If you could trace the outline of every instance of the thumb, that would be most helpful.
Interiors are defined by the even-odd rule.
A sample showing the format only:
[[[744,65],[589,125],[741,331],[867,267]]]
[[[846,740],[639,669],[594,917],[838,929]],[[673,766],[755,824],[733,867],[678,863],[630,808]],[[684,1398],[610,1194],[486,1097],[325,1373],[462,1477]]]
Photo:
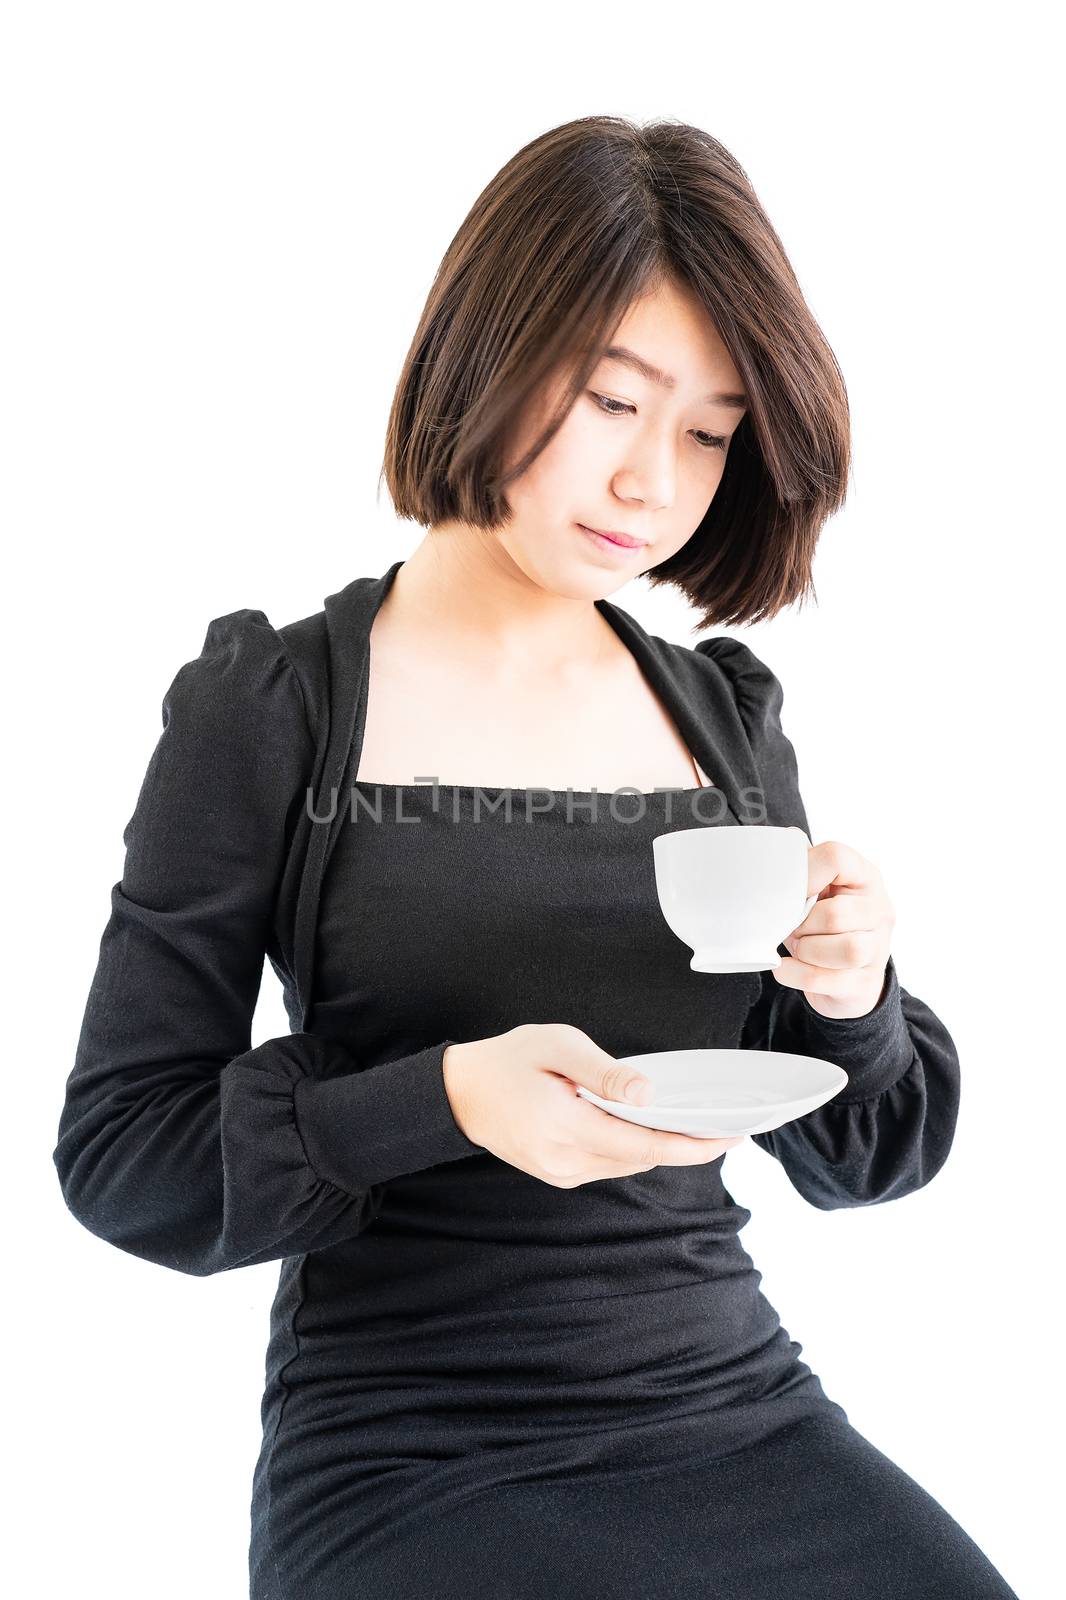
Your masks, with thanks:
[[[654,1100],[654,1086],[651,1080],[632,1066],[613,1057],[587,1036],[579,1033],[560,1068],[575,1082],[591,1090],[603,1099],[646,1105]]]

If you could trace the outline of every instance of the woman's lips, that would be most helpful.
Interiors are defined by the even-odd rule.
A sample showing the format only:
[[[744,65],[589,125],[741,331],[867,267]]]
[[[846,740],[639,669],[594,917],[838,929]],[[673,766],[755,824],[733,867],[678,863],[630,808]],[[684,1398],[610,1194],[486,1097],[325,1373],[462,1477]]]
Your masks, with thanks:
[[[632,550],[645,548],[645,542],[620,534],[608,534],[581,524],[576,524],[579,528],[592,538],[602,547],[613,548],[619,550]]]

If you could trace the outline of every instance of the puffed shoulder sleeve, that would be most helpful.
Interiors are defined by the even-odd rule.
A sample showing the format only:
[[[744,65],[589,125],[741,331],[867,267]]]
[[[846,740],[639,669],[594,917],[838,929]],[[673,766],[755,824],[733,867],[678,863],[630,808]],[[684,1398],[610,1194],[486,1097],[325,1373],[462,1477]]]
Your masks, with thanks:
[[[729,683],[752,753],[763,791],[767,823],[774,826],[798,826],[810,837],[810,830],[799,788],[796,753],[782,726],[783,689],[775,675],[742,640],[726,636],[717,636],[696,642],[695,649],[715,662]]]
[[[307,1033],[290,1033],[250,1048],[251,1032],[287,845],[310,779],[314,748],[300,681],[284,642],[261,611],[244,609],[211,621],[200,656],[180,667],[162,702],[162,727],[123,838],[126,860],[111,902],[65,1096],[53,1158],[67,1208],[91,1233],[136,1256],[198,1277],[319,1249],[357,1235],[375,1213],[371,1187],[391,1177],[479,1151],[456,1125],[443,1084],[444,1041],[409,1057],[363,1069],[342,1044]]]
[[[835,1063],[849,1073],[846,1087],[827,1104],[770,1132],[752,1135],[753,1142],[779,1160],[795,1189],[816,1208],[826,1210],[885,1202],[925,1186],[944,1165],[952,1144],[960,1106],[961,1076],[958,1054],[948,1030],[931,1008],[900,985],[893,956],[889,958],[880,999],[870,1012],[858,1018],[823,1018],[801,991],[780,985],[769,970],[760,974],[760,992],[745,1021],[740,1047],[809,1055]],[[781,725],[783,690],[774,673],[740,640],[721,637],[698,642],[696,648],[713,659],[728,677],[765,795],[766,821],[773,826],[799,826],[814,843],[799,790],[796,754]],[[777,953],[786,958],[790,952],[781,944]]]

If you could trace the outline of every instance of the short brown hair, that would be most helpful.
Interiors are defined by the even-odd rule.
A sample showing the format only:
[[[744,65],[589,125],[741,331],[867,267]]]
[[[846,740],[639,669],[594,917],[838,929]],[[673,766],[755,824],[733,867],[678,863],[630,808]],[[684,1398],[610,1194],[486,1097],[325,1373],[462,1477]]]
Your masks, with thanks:
[[[594,115],[561,124],[522,147],[481,192],[442,259],[402,371],[390,411],[382,471],[397,515],[426,526],[455,519],[489,531],[505,526],[512,513],[503,491],[535,458],[559,428],[632,302],[667,278],[691,289],[706,308],[744,384],[749,406],[733,437],[721,482],[698,530],[674,556],[643,574],[652,585],[672,584],[702,611],[701,627],[757,622],[814,592],[811,569],[820,528],[844,502],[850,463],[850,419],[846,389],[837,361],[807,305],[780,241],[737,160],[706,131],[666,119],[641,126],[621,117]],[[524,458],[504,471],[508,439],[527,401],[559,369],[573,370],[563,403]]]

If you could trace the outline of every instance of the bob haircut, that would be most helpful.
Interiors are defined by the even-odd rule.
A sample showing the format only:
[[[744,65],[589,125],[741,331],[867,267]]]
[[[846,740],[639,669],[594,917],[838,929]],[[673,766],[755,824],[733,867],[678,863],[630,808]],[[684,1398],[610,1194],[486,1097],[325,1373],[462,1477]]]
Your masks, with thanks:
[[[673,584],[702,612],[700,627],[757,622],[812,593],[813,554],[822,525],[844,503],[850,462],[850,415],[843,375],[805,300],[781,244],[740,164],[705,131],[665,119],[639,126],[614,116],[591,116],[561,124],[522,147],[480,193],[440,264],[400,376],[389,415],[382,472],[397,514],[426,526],[453,520],[491,532],[505,526],[513,513],[504,491],[549,443],[587,382],[631,303],[666,279],[688,287],[704,306],[743,381],[749,405],[733,437],[721,481],[698,529],[673,557],[641,574],[653,585]],[[552,378],[572,373],[561,403],[523,458],[506,469],[507,445],[526,407]]]

